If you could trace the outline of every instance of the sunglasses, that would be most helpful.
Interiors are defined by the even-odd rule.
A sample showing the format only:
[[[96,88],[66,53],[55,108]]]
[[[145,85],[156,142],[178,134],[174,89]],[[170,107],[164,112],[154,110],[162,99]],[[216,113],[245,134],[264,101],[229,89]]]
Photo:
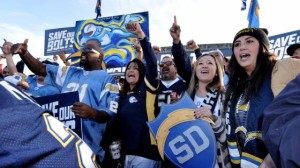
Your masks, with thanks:
[[[90,53],[95,53],[100,54],[98,51],[92,48],[82,48],[81,51],[83,55]]]
[[[164,67],[164,65],[169,66],[174,65],[173,61],[167,61],[165,62],[160,62],[159,65],[160,67]]]

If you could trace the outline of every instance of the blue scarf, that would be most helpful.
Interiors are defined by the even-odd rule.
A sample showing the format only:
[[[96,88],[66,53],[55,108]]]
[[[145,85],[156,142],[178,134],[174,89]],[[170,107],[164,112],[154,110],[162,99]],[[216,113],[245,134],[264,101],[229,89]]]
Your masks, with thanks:
[[[271,88],[271,73],[268,73],[266,76],[264,81],[257,96],[251,96],[250,101],[249,108],[247,116],[247,121],[245,127],[247,132],[246,137],[245,143],[240,147],[238,147],[238,140],[236,134],[236,121],[235,117],[237,101],[230,101],[230,108],[227,112],[226,116],[229,117],[226,123],[228,132],[227,137],[230,156],[233,167],[238,167],[259,166],[262,162],[265,157],[268,153],[268,152],[263,142],[262,137],[262,132],[263,112],[265,108],[269,105],[274,98]]]

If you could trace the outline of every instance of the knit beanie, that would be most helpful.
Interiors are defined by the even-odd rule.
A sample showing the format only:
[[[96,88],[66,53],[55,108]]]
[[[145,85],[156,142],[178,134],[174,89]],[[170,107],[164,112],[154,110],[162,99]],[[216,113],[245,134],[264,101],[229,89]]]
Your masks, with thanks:
[[[234,43],[237,39],[238,38],[242,36],[247,35],[251,36],[257,39],[264,47],[264,48],[268,50],[270,46],[268,35],[268,30],[265,28],[245,28],[241,30],[235,35],[233,42]]]

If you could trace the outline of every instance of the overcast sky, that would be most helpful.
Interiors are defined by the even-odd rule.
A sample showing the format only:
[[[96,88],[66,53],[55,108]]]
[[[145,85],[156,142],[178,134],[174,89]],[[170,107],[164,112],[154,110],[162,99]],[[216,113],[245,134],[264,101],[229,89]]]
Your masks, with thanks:
[[[199,44],[226,43],[231,43],[236,32],[248,26],[247,16],[250,0],[247,1],[247,8],[244,12],[240,10],[242,4],[241,0],[102,0],[102,17],[134,13],[148,11],[150,22],[150,34],[152,45],[167,46],[173,45],[169,33],[169,29],[173,22],[173,16],[176,15],[178,23],[181,27],[182,31],[182,42],[185,44],[188,40],[193,39]],[[13,43],[22,42],[25,38],[29,38],[29,49],[35,57],[39,57],[43,56],[44,46],[44,38],[45,30],[59,28],[75,26],[75,21],[80,20],[93,19],[96,15],[94,11],[96,0],[0,0],[0,46],[3,42],[2,39],[5,38]],[[268,28],[270,36],[292,31],[300,29],[299,15],[299,11],[300,0],[286,0],[282,1],[276,0],[259,0],[260,10],[260,26]]]

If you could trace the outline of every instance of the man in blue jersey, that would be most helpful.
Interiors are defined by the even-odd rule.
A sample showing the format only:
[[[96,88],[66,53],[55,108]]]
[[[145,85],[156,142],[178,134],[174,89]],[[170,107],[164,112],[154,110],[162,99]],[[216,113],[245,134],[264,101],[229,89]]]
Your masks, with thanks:
[[[99,167],[95,160],[96,160],[95,155],[85,142],[82,141],[75,133],[49,114],[49,112],[40,107],[36,102],[23,92],[19,90],[16,86],[7,82],[0,78],[0,95],[1,99],[0,104],[0,116],[1,120],[0,125],[0,167],[63,167],[67,168],[72,167]]]
[[[101,69],[104,55],[99,44],[95,41],[91,40],[84,44],[82,48],[81,60],[80,63],[81,67],[67,66],[61,66],[47,65],[42,63],[36,59],[28,52],[27,47],[28,40],[26,39],[23,44],[16,44],[11,47],[11,52],[15,54],[19,54],[29,69],[37,75],[45,76],[45,81],[53,84],[60,89],[62,93],[75,91],[79,91],[79,98],[80,102],[75,102],[71,110],[78,116],[82,118],[82,131],[83,133],[81,137],[97,155],[97,162],[102,162],[104,155],[104,151],[100,145],[106,124],[116,114],[118,105],[118,87],[114,78],[105,71]]]

